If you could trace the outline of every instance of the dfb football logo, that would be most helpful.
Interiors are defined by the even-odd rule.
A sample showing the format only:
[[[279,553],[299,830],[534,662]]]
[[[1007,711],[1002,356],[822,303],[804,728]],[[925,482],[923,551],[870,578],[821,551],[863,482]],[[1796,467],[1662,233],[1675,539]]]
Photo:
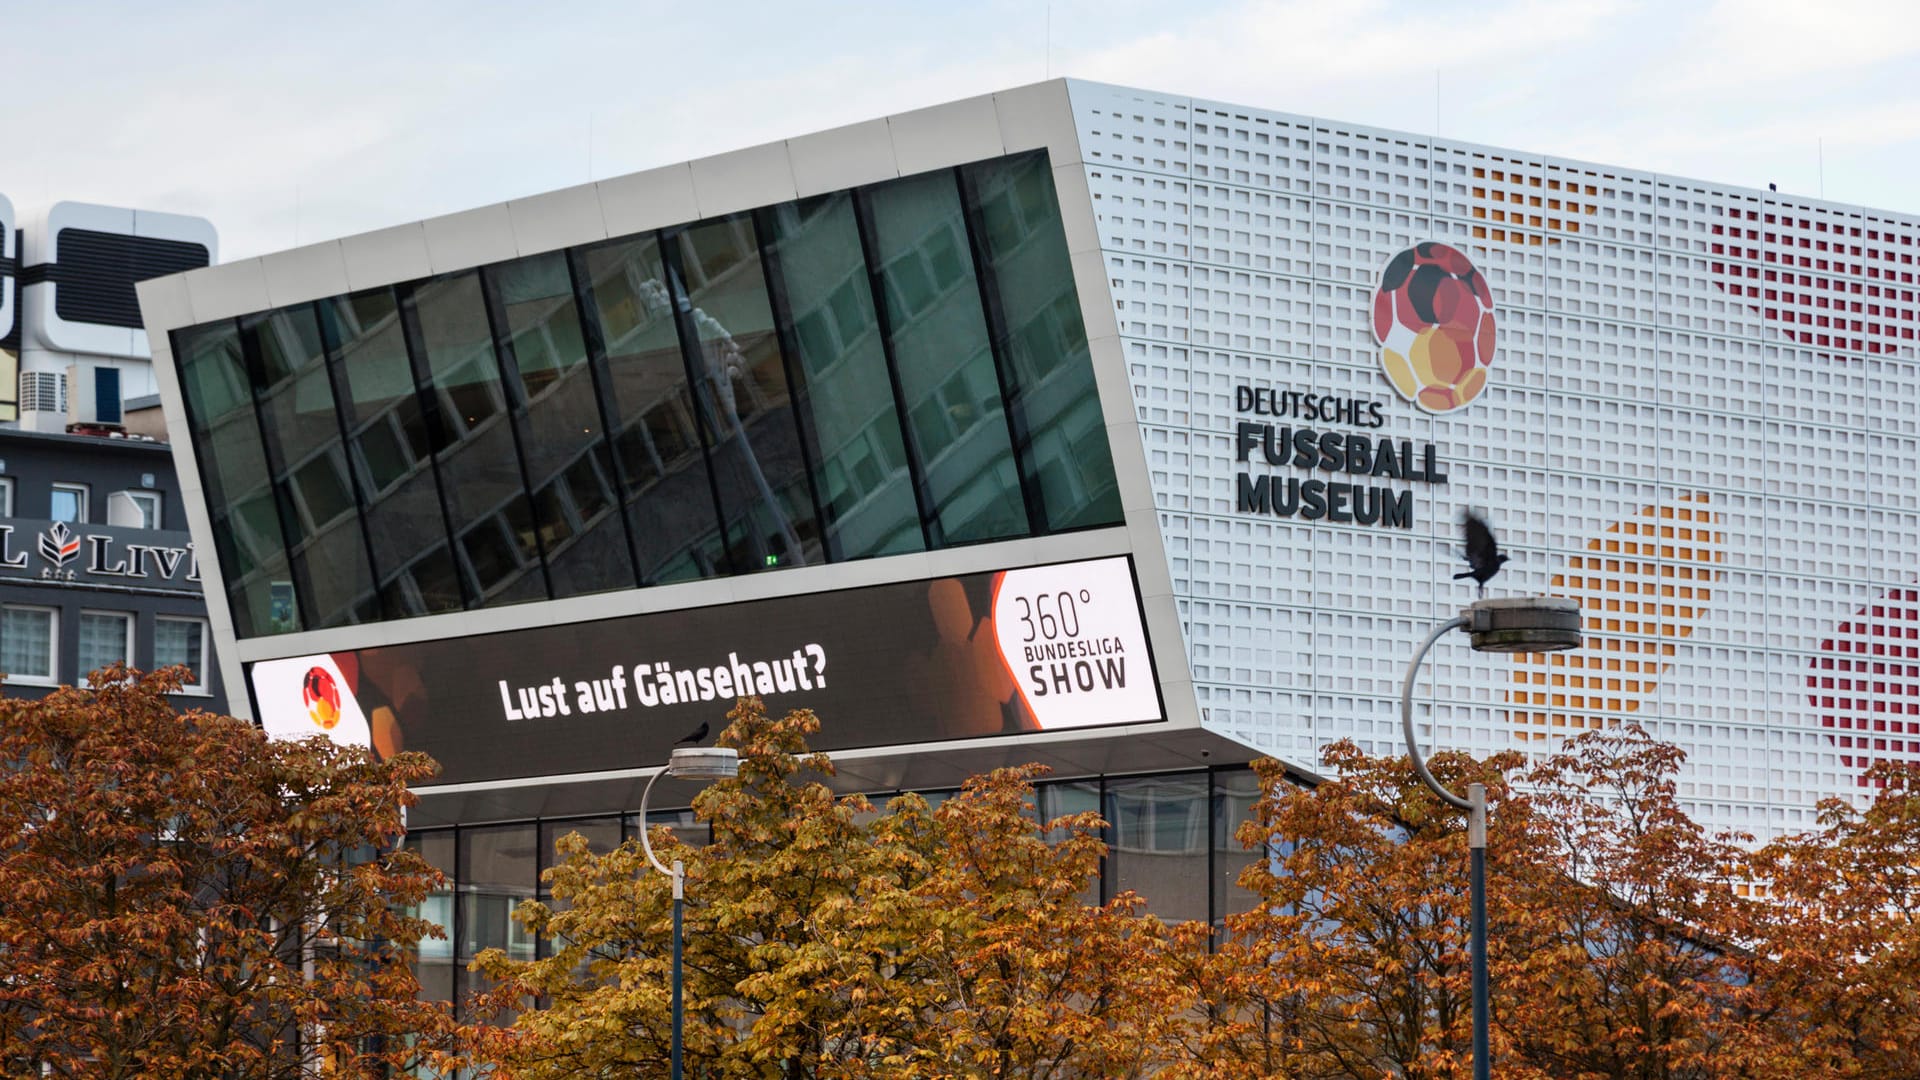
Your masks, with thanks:
[[[1447,413],[1465,406],[1484,390],[1495,351],[1494,305],[1486,280],[1460,251],[1437,242],[1423,242],[1394,256],[1383,270],[1373,306],[1373,333],[1382,347],[1381,359],[1387,377],[1400,395],[1430,413]]]

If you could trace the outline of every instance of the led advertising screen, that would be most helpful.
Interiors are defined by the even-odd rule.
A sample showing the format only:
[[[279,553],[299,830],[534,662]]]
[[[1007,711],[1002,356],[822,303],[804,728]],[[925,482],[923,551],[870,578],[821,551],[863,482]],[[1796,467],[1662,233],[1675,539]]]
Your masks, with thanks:
[[[257,714],[270,735],[293,738],[318,733],[390,754],[405,749],[427,752],[443,766],[437,784],[605,771],[663,764],[673,743],[706,722],[718,729],[737,695],[759,694],[772,710],[811,707],[823,720],[815,748],[831,750],[1165,720],[1129,558],[1115,557],[505,632],[258,662],[248,669]]]

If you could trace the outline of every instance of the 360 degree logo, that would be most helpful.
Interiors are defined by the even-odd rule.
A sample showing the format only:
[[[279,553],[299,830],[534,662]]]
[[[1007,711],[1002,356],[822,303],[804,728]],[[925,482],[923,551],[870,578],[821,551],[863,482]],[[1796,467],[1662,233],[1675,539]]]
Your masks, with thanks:
[[[1382,363],[1388,379],[1402,396],[1428,412],[1445,413],[1464,407],[1484,390],[1495,349],[1494,305],[1486,280],[1460,251],[1436,242],[1424,242],[1396,254],[1383,270],[1373,306],[1373,332],[1382,347]]]
[[[341,704],[338,688],[332,675],[322,668],[315,666],[308,671],[302,681],[302,698],[309,717],[321,729],[331,731],[339,722],[341,715]]]

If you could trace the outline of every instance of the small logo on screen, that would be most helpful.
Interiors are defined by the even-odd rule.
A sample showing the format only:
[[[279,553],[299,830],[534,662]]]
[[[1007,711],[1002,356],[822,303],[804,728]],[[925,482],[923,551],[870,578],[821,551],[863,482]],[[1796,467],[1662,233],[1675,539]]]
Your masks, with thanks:
[[[325,731],[331,731],[339,722],[341,715],[341,705],[338,687],[332,675],[321,667],[316,666],[309,669],[302,681],[302,694],[303,704],[311,721]]]

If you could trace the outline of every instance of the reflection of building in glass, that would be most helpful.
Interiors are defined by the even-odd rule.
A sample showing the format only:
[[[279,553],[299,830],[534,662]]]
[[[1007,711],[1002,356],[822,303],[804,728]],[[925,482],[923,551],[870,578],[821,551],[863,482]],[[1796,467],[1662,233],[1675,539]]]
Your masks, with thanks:
[[[237,634],[251,637],[1118,524],[1120,509],[1046,156],[1030,153],[176,330],[178,360],[192,429],[214,452],[204,467]]]

